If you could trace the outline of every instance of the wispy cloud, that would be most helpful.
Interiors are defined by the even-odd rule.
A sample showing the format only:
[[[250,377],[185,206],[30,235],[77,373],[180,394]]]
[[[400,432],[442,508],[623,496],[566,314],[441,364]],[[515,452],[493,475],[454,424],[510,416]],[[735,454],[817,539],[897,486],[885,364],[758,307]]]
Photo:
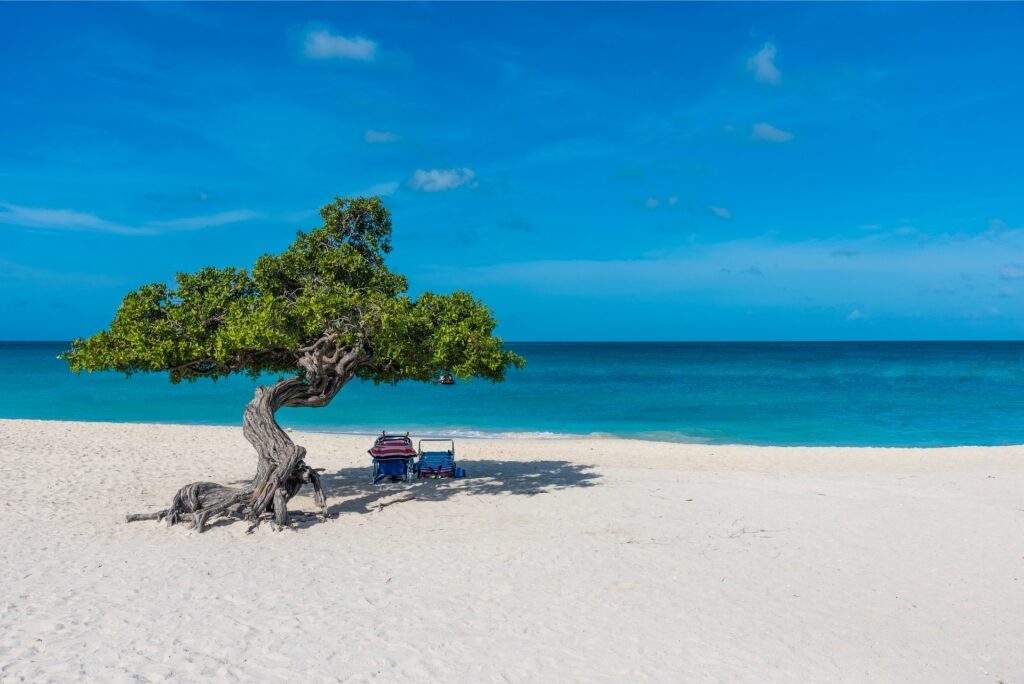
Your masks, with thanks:
[[[130,235],[140,235],[152,232],[142,228],[127,226],[104,220],[94,215],[66,209],[31,208],[0,202],[0,223],[25,227],[107,233]]]
[[[159,221],[148,221],[136,226],[130,226],[106,220],[94,215],[66,209],[29,208],[0,201],[0,224],[14,225],[23,227],[53,230],[63,230],[138,236],[180,231],[196,230],[213,227],[259,218],[261,214],[248,210],[236,210],[207,215]]]
[[[105,286],[116,285],[122,282],[120,278],[106,275],[52,270],[23,264],[0,258],[0,280],[18,280],[51,284],[58,284],[92,286]]]
[[[751,134],[751,138],[755,140],[761,140],[773,142],[786,142],[791,141],[794,137],[792,133],[782,130],[769,123],[761,122],[753,125]]]
[[[1005,280],[1024,280],[1024,266],[1013,264],[1007,264],[1000,269],[999,274],[1000,279]]]
[[[397,182],[386,182],[372,185],[364,194],[368,196],[390,196],[397,190],[400,184]]]
[[[473,188],[477,185],[475,172],[467,167],[459,169],[438,169],[426,170],[418,169],[409,180],[409,185],[412,189],[427,192],[436,192],[450,190],[468,184]]]
[[[483,266],[433,267],[433,276],[463,287],[515,288],[562,296],[591,296],[626,291],[645,296],[679,293],[705,293],[724,303],[738,303],[744,306],[805,307],[806,293],[814,293],[817,306],[833,307],[839,319],[857,310],[869,321],[892,315],[969,315],[970,309],[997,301],[1016,307],[1021,298],[1007,297],[1007,281],[1024,282],[1024,264],[1007,264],[1005,254],[1024,252],[1024,229],[1007,231],[997,236],[982,233],[968,238],[952,235],[937,236],[922,242],[918,237],[876,233],[854,238],[785,242],[769,236],[707,243],[690,242],[671,252],[661,252],[642,258],[603,260],[557,260],[502,263]],[[934,297],[935,288],[959,288],[966,279],[978,285],[960,311],[951,310],[950,299]]]
[[[391,132],[369,129],[364,132],[364,138],[365,142],[372,144],[387,143],[399,141],[399,136]]]
[[[727,208],[713,206],[709,208],[712,213],[716,216],[725,220],[732,220],[732,214]]]
[[[262,215],[257,212],[246,210],[235,210],[215,214],[160,221],[152,221],[144,224],[144,228],[156,232],[183,231],[197,230],[255,219]]]
[[[781,74],[775,63],[777,52],[776,44],[767,41],[755,54],[748,59],[747,64],[748,69],[752,72],[757,80],[763,82],[775,85],[781,83]]]
[[[304,52],[307,57],[313,59],[347,59],[359,61],[373,61],[376,56],[378,46],[376,42],[362,37],[348,37],[333,33],[328,28],[309,29],[306,35],[304,43]]]
[[[663,199],[654,196],[650,196],[643,202],[643,206],[648,209],[656,209],[661,206],[670,207],[675,207],[679,204],[680,200],[678,196],[673,195]]]
[[[862,320],[866,318],[866,317],[860,310],[855,308],[846,316],[846,321],[851,321]]]

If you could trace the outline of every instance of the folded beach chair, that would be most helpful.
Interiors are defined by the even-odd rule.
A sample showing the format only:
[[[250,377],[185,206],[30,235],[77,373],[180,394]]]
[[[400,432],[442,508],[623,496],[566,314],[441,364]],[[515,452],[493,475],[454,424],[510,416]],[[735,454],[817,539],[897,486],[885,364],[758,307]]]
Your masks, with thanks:
[[[455,455],[455,448],[454,441],[450,439],[420,439],[418,446],[418,460],[415,467],[418,478],[447,478],[454,477],[456,473]],[[424,451],[424,442],[429,443],[428,448],[435,447],[431,450]],[[436,443],[444,443],[448,445],[448,449],[443,449],[444,445]]]
[[[377,437],[373,446],[368,452],[373,460],[373,470],[372,483],[376,484],[385,479],[406,481],[410,479],[417,453],[407,433],[399,435],[382,432],[381,436]]]

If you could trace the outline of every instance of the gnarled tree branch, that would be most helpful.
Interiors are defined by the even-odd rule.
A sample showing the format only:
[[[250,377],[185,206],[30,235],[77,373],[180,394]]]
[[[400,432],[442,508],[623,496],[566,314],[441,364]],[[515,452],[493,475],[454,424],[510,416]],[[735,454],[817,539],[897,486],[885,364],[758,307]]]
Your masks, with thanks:
[[[283,379],[269,386],[259,386],[246,408],[243,421],[243,434],[257,452],[257,470],[253,480],[244,487],[230,487],[208,482],[193,483],[179,490],[169,508],[155,513],[127,515],[127,521],[166,519],[168,523],[189,522],[201,532],[209,520],[218,516],[233,515],[251,521],[250,532],[268,514],[277,526],[284,526],[288,521],[287,503],[306,484],[312,485],[322,520],[327,518],[326,499],[317,473],[304,462],[306,450],[293,442],[276,421],[276,411],[282,407],[321,407],[327,405],[354,375],[357,369],[368,357],[359,343],[339,346],[340,333],[334,330],[325,333],[312,344],[300,348],[297,363],[302,375]]]

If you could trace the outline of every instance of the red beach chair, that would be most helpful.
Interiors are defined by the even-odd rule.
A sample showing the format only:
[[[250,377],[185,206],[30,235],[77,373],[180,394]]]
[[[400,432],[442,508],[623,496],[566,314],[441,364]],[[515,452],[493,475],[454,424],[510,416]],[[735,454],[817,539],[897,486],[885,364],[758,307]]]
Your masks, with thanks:
[[[409,481],[417,453],[408,434],[389,434],[383,431],[381,436],[377,437],[373,446],[368,452],[373,460],[373,467],[372,484],[376,484],[387,478],[393,481]]]

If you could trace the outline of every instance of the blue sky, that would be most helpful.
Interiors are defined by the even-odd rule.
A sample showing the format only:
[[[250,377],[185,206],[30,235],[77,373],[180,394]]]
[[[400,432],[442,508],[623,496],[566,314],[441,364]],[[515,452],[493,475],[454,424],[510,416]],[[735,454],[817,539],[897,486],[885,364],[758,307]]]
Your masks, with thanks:
[[[261,253],[286,248],[297,229],[316,226],[316,209],[335,195],[382,193],[395,216],[393,267],[409,275],[413,291],[471,289],[494,308],[506,339],[1019,339],[1024,329],[1024,4],[611,4],[1,4],[0,16],[0,339],[66,339],[104,328],[126,290],[209,264],[247,266]]]

